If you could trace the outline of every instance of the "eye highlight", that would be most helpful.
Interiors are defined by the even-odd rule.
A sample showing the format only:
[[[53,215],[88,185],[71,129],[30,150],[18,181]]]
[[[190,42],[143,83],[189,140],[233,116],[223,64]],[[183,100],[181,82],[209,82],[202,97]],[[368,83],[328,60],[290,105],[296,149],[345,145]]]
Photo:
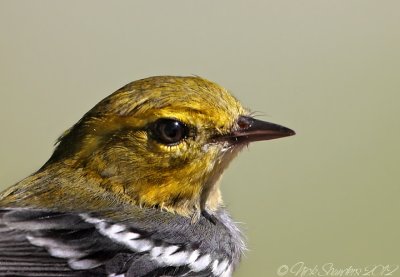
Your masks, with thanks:
[[[163,144],[170,145],[176,144],[189,136],[189,132],[190,130],[188,126],[184,123],[175,119],[162,118],[164,119],[159,119],[151,124],[150,123],[149,129],[151,137],[157,141]]]

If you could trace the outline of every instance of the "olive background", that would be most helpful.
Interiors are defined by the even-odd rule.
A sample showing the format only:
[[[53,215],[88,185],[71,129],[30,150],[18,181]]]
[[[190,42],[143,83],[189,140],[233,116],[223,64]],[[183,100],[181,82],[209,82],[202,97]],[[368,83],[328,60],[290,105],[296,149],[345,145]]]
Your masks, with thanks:
[[[226,172],[222,181],[225,202],[246,235],[249,249],[235,276],[301,276],[301,261],[308,268],[328,269],[330,262],[337,269],[372,267],[378,265],[400,265],[400,203],[400,28],[400,1],[310,1],[227,1],[89,1],[10,1],[0,0],[0,185],[2,189],[13,184],[39,168],[51,154],[56,138],[100,100],[128,82],[153,75],[199,75],[225,86],[261,119],[284,125],[297,131],[297,136],[266,142],[258,142],[243,151]],[[391,275],[400,276],[400,268]],[[382,276],[377,269],[372,276]],[[293,270],[285,275],[285,267]]]

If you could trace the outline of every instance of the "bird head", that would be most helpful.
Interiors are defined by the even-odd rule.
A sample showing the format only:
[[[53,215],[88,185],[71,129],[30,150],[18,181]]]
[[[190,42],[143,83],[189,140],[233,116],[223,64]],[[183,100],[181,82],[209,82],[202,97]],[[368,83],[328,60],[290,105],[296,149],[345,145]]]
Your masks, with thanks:
[[[223,171],[234,157],[244,146],[253,141],[273,139],[293,135],[294,131],[278,125],[254,119],[228,91],[214,83],[199,77],[153,77],[133,82],[123,87],[100,102],[77,123],[61,137],[54,153],[44,168],[61,162],[66,166],[83,168],[99,177],[104,188],[135,204],[147,207],[156,207],[187,216],[195,214],[202,210],[216,210],[222,203],[218,182]]]

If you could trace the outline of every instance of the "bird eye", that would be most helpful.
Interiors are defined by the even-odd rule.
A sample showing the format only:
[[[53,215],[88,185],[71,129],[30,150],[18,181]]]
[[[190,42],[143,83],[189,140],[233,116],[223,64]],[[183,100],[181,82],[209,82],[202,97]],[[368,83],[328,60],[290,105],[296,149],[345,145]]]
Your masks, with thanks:
[[[173,119],[159,119],[153,123],[150,127],[150,133],[152,137],[161,143],[166,144],[175,144],[187,137],[189,134],[189,129],[187,125],[177,120]]]

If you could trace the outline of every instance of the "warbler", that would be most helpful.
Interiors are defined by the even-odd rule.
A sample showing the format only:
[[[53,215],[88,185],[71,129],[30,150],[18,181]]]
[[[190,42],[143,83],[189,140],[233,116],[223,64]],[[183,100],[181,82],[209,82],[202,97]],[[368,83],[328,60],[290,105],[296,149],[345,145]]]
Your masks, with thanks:
[[[296,134],[291,129],[255,119],[227,90],[208,80],[198,77],[159,76],[139,80],[126,85],[101,101],[60,137],[51,158],[35,173],[12,186],[0,194],[0,276],[104,276],[115,277],[162,276],[210,276],[230,277],[236,267],[245,248],[241,233],[224,207],[219,186],[219,180],[224,170],[241,149],[251,142],[279,138]]]

